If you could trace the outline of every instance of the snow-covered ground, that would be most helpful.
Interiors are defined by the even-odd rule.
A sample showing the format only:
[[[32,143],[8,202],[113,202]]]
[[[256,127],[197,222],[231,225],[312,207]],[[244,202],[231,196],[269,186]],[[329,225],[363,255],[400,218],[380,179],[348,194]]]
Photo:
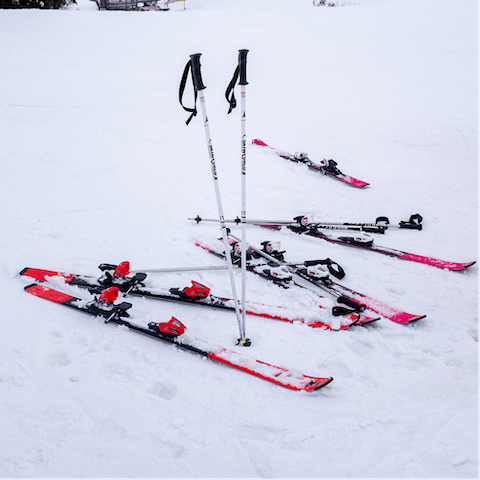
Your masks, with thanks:
[[[280,240],[289,261],[331,257],[347,270],[343,284],[410,312],[428,316],[408,327],[383,319],[368,327],[332,332],[260,318],[247,318],[247,334],[254,344],[248,349],[233,346],[238,335],[235,314],[135,298],[132,314],[141,323],[178,317],[193,335],[211,345],[239,349],[243,354],[312,375],[334,377],[333,383],[313,394],[298,394],[26,294],[19,273],[26,266],[97,275],[97,264],[130,261],[132,269],[222,264],[194,245],[195,238],[207,241],[219,236],[218,226],[187,221],[192,216],[216,217],[217,211],[201,115],[185,126],[188,115],[178,103],[178,85],[189,54],[201,52],[205,97],[226,217],[240,214],[240,109],[228,116],[224,92],[235,69],[239,49],[248,48],[247,127],[247,215],[252,218],[288,219],[310,212],[327,221],[371,221],[383,214],[395,223],[419,212],[424,218],[423,231],[389,230],[377,243],[455,262],[478,260],[477,7],[476,0],[356,0],[338,8],[314,7],[311,0],[189,0],[173,4],[169,12],[99,12],[93,2],[81,0],[67,11],[0,11],[0,124],[1,174],[0,281],[2,296],[0,348],[0,477],[117,477],[474,478],[478,476],[478,265],[461,274],[281,232],[248,228],[248,241]],[[249,145],[255,137],[289,152],[307,151],[312,159],[334,158],[345,172],[372,184],[366,189],[355,189]],[[297,308],[309,306],[309,295],[280,289],[251,274],[248,279],[248,299]],[[214,294],[232,296],[226,272],[151,274],[152,283],[181,288],[194,279],[210,286]],[[87,298],[87,292],[58,286]]]

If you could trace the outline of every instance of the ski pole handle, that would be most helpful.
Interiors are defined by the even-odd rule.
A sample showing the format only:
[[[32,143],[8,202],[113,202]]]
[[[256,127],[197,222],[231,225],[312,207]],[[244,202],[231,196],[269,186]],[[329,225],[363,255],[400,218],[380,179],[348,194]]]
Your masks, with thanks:
[[[342,295],[337,300],[337,302],[348,306],[354,309],[358,312],[364,311],[366,309],[366,305],[362,304],[359,303],[354,300],[349,298]]]
[[[238,62],[239,68],[239,74],[240,78],[239,85],[246,85],[248,84],[246,76],[247,52],[248,54],[249,50],[247,49],[241,49],[243,50],[239,50]]]
[[[190,55],[191,61],[192,75],[194,87],[194,91],[199,91],[207,88],[204,86],[201,74],[201,68],[200,59],[201,53],[200,53]]]
[[[415,229],[422,230],[422,226],[421,221],[422,223],[423,217],[419,214],[413,214],[408,221],[402,221],[398,224],[400,228]]]
[[[323,265],[327,263],[325,260],[308,260],[303,262],[303,265],[308,266],[315,266],[320,264],[324,264]]]

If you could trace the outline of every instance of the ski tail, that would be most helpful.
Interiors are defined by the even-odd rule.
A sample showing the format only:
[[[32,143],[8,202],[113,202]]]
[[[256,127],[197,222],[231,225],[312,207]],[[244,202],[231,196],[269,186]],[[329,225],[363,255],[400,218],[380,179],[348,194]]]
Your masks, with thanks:
[[[42,285],[36,284],[32,284],[25,287],[24,289],[26,292],[38,297],[51,301],[55,303],[61,304],[69,306],[74,306],[75,302],[79,301],[80,299],[71,295],[58,291]]]
[[[77,275],[64,273],[61,272],[48,270],[31,268],[27,267],[22,270],[18,275],[29,277],[39,281],[46,281],[50,278],[59,276],[65,279],[66,283],[70,283]]]
[[[391,306],[378,300],[363,295],[339,284],[332,284],[332,288],[339,294],[343,295],[350,301],[364,304],[368,310],[372,311],[394,322],[403,324],[415,322],[426,317],[426,315],[418,315],[409,313]]]

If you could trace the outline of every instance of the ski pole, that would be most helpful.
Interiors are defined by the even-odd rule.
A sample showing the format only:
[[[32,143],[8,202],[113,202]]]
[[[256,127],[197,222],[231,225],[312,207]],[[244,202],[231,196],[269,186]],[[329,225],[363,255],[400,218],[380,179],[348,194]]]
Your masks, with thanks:
[[[242,194],[241,203],[241,230],[242,234],[241,257],[242,298],[242,319],[245,330],[246,294],[246,209],[246,86],[248,83],[246,79],[246,59],[248,50],[239,50],[239,56],[238,58],[240,70],[240,79],[239,84],[241,87],[241,181],[241,190]]]
[[[241,248],[241,267],[242,289],[241,307],[242,313],[242,322],[245,326],[246,319],[245,315],[246,295],[246,85],[248,84],[246,76],[246,66],[248,49],[241,49],[238,55],[238,64],[236,68],[232,79],[226,90],[225,95],[229,106],[228,115],[236,106],[236,102],[234,94],[235,85],[238,79],[241,87],[241,140],[240,144],[241,172],[241,231],[242,235]]]
[[[214,185],[220,224],[226,253],[230,250],[222,203],[216,166],[209,126],[205,102],[204,89],[206,88],[203,82],[201,74],[200,53],[190,55],[190,66],[192,74],[194,89],[195,93],[199,98],[204,124],[207,147],[210,160],[212,177]],[[235,309],[240,335],[239,344],[246,346],[250,345],[250,340],[246,338],[244,325],[242,323],[239,308],[238,300],[231,256],[227,254],[227,263],[231,284],[232,292],[234,299]]]
[[[275,226],[300,227],[306,227],[322,229],[351,230],[363,231],[373,233],[383,233],[387,228],[413,229],[422,230],[422,223],[423,217],[418,214],[412,214],[408,221],[401,221],[397,224],[390,224],[388,217],[378,217],[375,222],[369,223],[327,222],[313,222],[310,215],[303,215],[295,217],[292,221],[288,221],[280,220],[276,221],[272,220],[262,220],[248,219],[245,223],[253,225]],[[188,218],[188,220],[193,220],[200,224],[201,221],[210,222],[216,222],[216,219],[202,218],[198,215],[194,218]],[[240,224],[242,220],[238,217],[232,220],[225,220],[226,223],[231,223]]]

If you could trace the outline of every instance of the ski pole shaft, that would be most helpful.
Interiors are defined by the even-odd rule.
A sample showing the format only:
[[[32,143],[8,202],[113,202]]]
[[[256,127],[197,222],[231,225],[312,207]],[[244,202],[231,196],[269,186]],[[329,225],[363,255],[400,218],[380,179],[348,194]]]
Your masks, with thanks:
[[[224,270],[228,269],[228,266],[223,265],[221,266],[210,266],[188,267],[177,267],[167,268],[149,269],[135,270],[131,270],[130,273],[164,273],[179,272],[202,271],[207,271]],[[238,265],[232,265],[232,268],[238,268]]]
[[[244,49],[239,51],[238,61],[239,65],[239,73],[240,79],[239,84],[241,87],[241,193],[241,225],[242,229],[241,260],[242,295],[242,301],[241,305],[242,311],[242,322],[244,331],[246,320],[245,316],[246,306],[246,219],[246,85],[248,84],[246,76],[246,63],[248,50]]]
[[[363,231],[368,231],[368,229],[373,229],[372,233],[390,228],[411,229],[422,230],[421,217],[413,214],[408,222],[402,221],[397,224],[389,224],[388,221],[380,221],[380,216],[377,222],[367,223],[329,222],[312,222],[303,224],[301,221],[302,216],[296,217],[297,221],[248,219],[244,222],[250,225],[273,226],[287,226],[298,227],[302,226],[306,227],[324,229],[352,230]],[[188,218],[188,220],[193,220],[200,224],[201,221],[208,222],[217,222],[218,220],[198,216],[195,218]],[[237,224],[241,223],[241,219],[237,217],[236,219],[229,219],[224,221],[228,224]]]
[[[192,64],[192,74],[195,91],[198,92],[204,125],[207,147],[211,166],[211,170],[214,186],[220,223],[225,250],[232,291],[235,307],[235,311],[240,334],[240,343],[246,344],[246,338],[240,315],[237,292],[233,271],[232,259],[228,253],[230,250],[228,239],[227,230],[224,217],[216,165],[215,160],[209,126],[205,102],[205,97],[203,92],[205,88],[201,75],[200,53],[190,56]]]
[[[298,222],[292,221],[277,221],[267,220],[245,219],[245,223],[249,225],[272,226],[302,226]],[[363,225],[326,223],[312,223],[307,226],[314,226],[318,228],[323,228],[340,229],[361,230]],[[198,223],[202,222],[218,222],[218,219],[204,218],[198,216],[195,218],[188,218],[188,220],[193,220]],[[243,223],[243,219],[237,217],[236,219],[226,219],[224,223],[231,224],[239,224]],[[383,225],[365,224],[374,227],[383,228]]]

